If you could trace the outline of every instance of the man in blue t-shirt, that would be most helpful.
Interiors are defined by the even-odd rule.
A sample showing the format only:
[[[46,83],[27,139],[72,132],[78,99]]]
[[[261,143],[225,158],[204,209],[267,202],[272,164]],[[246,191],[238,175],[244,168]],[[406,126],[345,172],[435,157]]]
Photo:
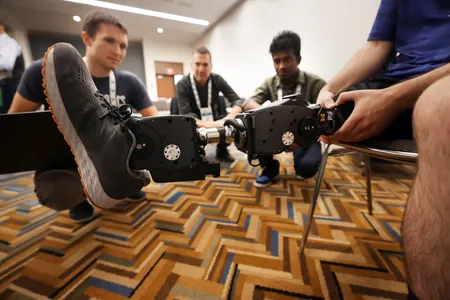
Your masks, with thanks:
[[[85,61],[97,88],[111,104],[118,107],[123,104],[129,104],[144,117],[157,115],[157,109],[153,106],[146,89],[140,80],[132,73],[117,69],[125,56],[128,45],[128,33],[126,27],[115,17],[104,12],[94,12],[87,16],[84,21],[81,37],[86,47],[86,54]],[[37,170],[35,177],[36,193],[41,203],[50,207],[58,207],[58,202],[62,201],[78,203],[75,207],[70,210],[69,215],[75,222],[85,222],[94,218],[99,211],[94,209],[85,198],[76,168],[76,162],[67,162],[74,168],[70,170]],[[43,104],[47,110],[48,106],[42,87],[43,77],[41,72],[42,68],[42,58],[32,63],[26,70],[22,78],[10,109],[8,113],[15,113],[33,111],[38,110]],[[130,195],[127,201],[143,201],[146,197],[145,193],[141,191],[134,195]],[[71,199],[60,199],[65,196]],[[67,180],[62,180],[62,177],[67,177]],[[78,180],[72,179],[78,176]]]
[[[448,157],[450,150],[449,137],[450,117],[450,0],[382,0],[373,27],[366,44],[329,83],[324,86],[319,95],[317,103],[331,108],[351,101],[355,102],[353,112],[341,128],[333,135],[328,138],[322,137],[325,142],[341,141],[346,142],[355,142],[371,139],[416,139],[419,155],[418,172],[407,203],[402,231],[406,265],[410,290],[410,298],[447,299],[450,292],[450,237],[446,233],[450,228],[449,209],[450,185],[443,182],[450,169]]]

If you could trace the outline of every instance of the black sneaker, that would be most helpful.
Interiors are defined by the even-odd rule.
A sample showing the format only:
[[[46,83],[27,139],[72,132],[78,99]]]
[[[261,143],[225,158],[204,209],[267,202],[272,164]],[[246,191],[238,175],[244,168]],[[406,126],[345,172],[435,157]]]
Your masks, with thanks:
[[[54,120],[71,148],[76,160],[82,183],[89,201],[100,208],[110,208],[115,206],[118,202],[137,192],[150,183],[150,173],[146,170],[131,170],[129,164],[130,157],[136,146],[136,138],[125,123],[131,115],[131,108],[128,104],[119,108],[111,106],[97,89],[86,65],[79,53],[72,45],[65,43],[58,43],[47,50],[43,62],[43,84]]]
[[[40,203],[42,205],[57,211],[67,210],[73,208],[82,202],[86,201],[86,196],[85,196],[78,172],[74,170],[59,169],[61,170],[49,170],[41,172],[36,172],[34,178],[35,192]]]
[[[125,201],[130,202],[141,202],[147,199],[146,193],[142,191],[140,191],[126,198]]]
[[[76,223],[82,223],[87,222],[93,219],[100,214],[99,210],[95,209],[94,207],[90,205],[88,201],[84,201],[79,204],[75,207],[70,210],[69,213],[69,218]]]

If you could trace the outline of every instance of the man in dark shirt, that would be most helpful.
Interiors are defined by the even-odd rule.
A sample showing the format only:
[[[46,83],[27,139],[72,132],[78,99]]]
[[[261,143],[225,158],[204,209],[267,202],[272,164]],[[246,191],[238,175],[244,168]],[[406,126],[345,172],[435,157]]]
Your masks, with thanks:
[[[448,299],[450,292],[450,237],[447,233],[450,228],[450,220],[448,216],[450,209],[450,185],[446,181],[450,168],[449,154],[450,148],[448,141],[450,122],[450,0],[382,0],[377,15],[367,42],[334,78],[324,86],[319,95],[317,103],[331,108],[349,101],[354,102],[354,111],[339,130],[329,138],[321,137],[325,141],[357,142],[369,139],[414,139],[417,145],[419,157],[417,174],[405,210],[402,234],[406,268],[410,290],[410,299],[417,299],[414,293],[421,299]]]
[[[122,104],[129,104],[144,116],[153,116],[157,114],[157,110],[152,104],[146,89],[140,80],[132,73],[117,69],[125,56],[128,45],[128,33],[124,25],[115,17],[103,12],[94,12],[87,16],[84,21],[81,37],[86,47],[86,54],[85,61],[97,88],[111,104],[117,107]],[[80,180],[74,181],[73,177],[79,174],[74,170],[65,170],[37,170],[35,177],[36,193],[42,204],[54,203],[60,201],[69,201],[80,203],[69,211],[69,215],[75,222],[84,222],[92,219],[98,211],[93,208],[85,199],[81,198],[82,203],[77,195],[83,195]],[[43,106],[48,109],[42,85],[43,79],[41,72],[42,68],[42,59],[33,62],[23,75],[9,112],[14,113],[34,111]],[[126,201],[142,201],[147,197],[143,191],[131,196]],[[76,170],[76,163],[74,161],[66,163]],[[69,197],[77,197],[77,199],[61,199],[62,195]],[[67,191],[75,191],[79,189],[79,193],[67,193]],[[74,182],[79,184],[78,188],[73,186]],[[68,177],[65,182],[62,177]],[[55,184],[57,178],[59,184]]]
[[[206,47],[201,47],[195,50],[192,67],[193,72],[185,76],[177,83],[175,101],[177,102],[179,114],[196,117],[197,126],[205,128],[213,128],[223,126],[224,120],[234,118],[236,114],[242,112],[242,105],[243,101],[219,74],[212,73],[211,53]],[[220,161],[232,162],[233,160],[230,156],[227,147],[230,144],[222,144],[218,143],[216,156]],[[225,101],[221,97],[220,92],[224,95],[231,104],[232,110],[227,114]]]

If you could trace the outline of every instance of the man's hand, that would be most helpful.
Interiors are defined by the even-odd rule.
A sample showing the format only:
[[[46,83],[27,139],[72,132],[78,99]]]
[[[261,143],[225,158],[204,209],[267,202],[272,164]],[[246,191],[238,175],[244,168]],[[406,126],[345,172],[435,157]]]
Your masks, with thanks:
[[[319,94],[317,99],[316,103],[324,107],[329,108],[333,108],[335,103],[333,99],[334,95],[333,93],[325,89],[322,89]]]
[[[208,128],[224,127],[223,126],[225,121],[231,119],[235,119],[236,115],[236,113],[232,112],[231,111],[228,115],[221,119],[215,121],[210,124],[207,125],[212,126]]]
[[[328,138],[321,138],[325,142],[335,142],[339,141],[346,142],[355,142],[364,140],[374,136],[382,132],[391,124],[401,111],[397,101],[386,88],[381,90],[361,90],[341,93],[336,103],[326,106],[328,108],[339,106],[349,101],[354,101],[355,105],[352,113],[339,130]]]
[[[237,114],[232,112],[228,114],[228,115],[223,118],[223,120],[234,119],[235,119],[236,115]]]
[[[325,86],[319,93],[316,103],[317,104],[321,105],[323,107],[330,109],[336,107],[334,99],[333,101],[334,94],[330,91],[328,91]],[[321,141],[327,144],[331,143],[331,142],[328,136],[320,136],[318,141]]]

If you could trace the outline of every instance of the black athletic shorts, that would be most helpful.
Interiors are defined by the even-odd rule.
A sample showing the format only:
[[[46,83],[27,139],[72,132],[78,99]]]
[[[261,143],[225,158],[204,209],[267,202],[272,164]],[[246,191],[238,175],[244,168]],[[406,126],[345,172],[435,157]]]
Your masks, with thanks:
[[[393,122],[385,131],[378,135],[369,140],[395,140],[399,139],[404,140],[413,139],[412,116],[412,109],[399,115]],[[399,82],[394,81],[382,79],[378,79],[374,78],[374,79],[368,81],[357,85],[350,88],[346,91],[364,90],[371,89],[382,89],[387,88]]]

